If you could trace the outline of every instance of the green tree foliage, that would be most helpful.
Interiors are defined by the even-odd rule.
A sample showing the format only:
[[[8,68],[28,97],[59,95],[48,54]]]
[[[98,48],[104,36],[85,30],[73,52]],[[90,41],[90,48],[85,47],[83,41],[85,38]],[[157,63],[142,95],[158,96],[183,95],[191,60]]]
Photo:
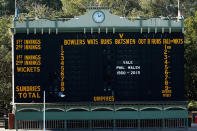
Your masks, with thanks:
[[[10,109],[10,104],[12,96],[11,92],[12,88],[11,84],[12,80],[12,76],[11,72],[12,68],[12,61],[11,42],[11,38],[12,38],[10,33],[8,29],[11,27],[11,23],[12,21],[11,17],[9,17],[5,16],[7,17],[2,17],[0,20],[0,95],[0,100],[1,106],[3,103],[3,107],[4,111],[2,109],[3,113],[9,113],[6,111],[10,111],[7,109]]]
[[[62,4],[60,0],[17,0],[17,7],[19,10],[20,14],[20,18],[23,19],[27,17],[36,18],[50,18],[61,17],[66,16],[63,10],[62,9]],[[49,1],[51,2],[48,2]]]
[[[14,9],[15,11],[14,7],[15,8],[14,4],[14,0],[0,0],[0,16],[5,15],[9,15],[14,14]]]
[[[23,18],[24,17],[40,18],[54,18],[55,16],[62,17],[60,16],[64,14],[61,10],[59,11],[53,9],[48,7],[45,5],[40,4],[36,4],[33,6],[26,6],[26,11],[27,9],[28,13],[24,13],[19,16]]]
[[[21,8],[25,8],[31,6],[33,7],[39,5],[44,6],[51,9],[56,10],[61,10],[62,8],[62,4],[61,0],[17,0],[17,5],[19,9],[19,7]]]
[[[115,14],[122,16],[131,17],[139,17],[137,16],[150,17],[167,16],[176,17],[178,14],[178,0],[104,0],[103,2],[103,6],[107,6],[112,8],[111,11]],[[180,8],[181,14],[185,17],[186,17],[194,15],[194,14],[197,9],[197,1],[195,0],[180,0]]]
[[[195,0],[179,0],[181,1],[180,6],[182,10],[182,15],[185,17],[194,16],[196,11],[197,11],[197,1]]]
[[[62,8],[62,4],[61,0],[40,0],[40,2],[42,5],[46,5],[46,6],[55,10],[61,10]]]
[[[131,16],[131,12],[134,10],[140,11],[141,9],[141,8],[139,4],[140,0],[107,0],[103,1],[103,6],[111,7],[111,9],[112,13],[118,15],[126,17]]]
[[[188,110],[191,111],[197,111],[197,101],[191,101],[188,105]]]
[[[177,16],[177,3],[174,2],[178,0],[173,1],[175,0],[141,0],[140,3],[141,8],[142,6],[142,11],[148,16],[154,17],[159,16]]]
[[[28,11],[27,7],[33,7],[39,5],[58,11],[62,10],[62,8],[63,4],[62,4],[61,0],[16,0],[17,2],[16,4],[16,8],[18,8],[20,13],[28,13],[29,9]],[[0,0],[0,16],[7,15],[14,15],[15,11],[15,0],[5,0]]]
[[[194,16],[188,17],[185,21],[185,25],[187,28],[185,36],[185,83],[186,95],[189,100],[197,100],[197,25],[197,11]]]
[[[68,16],[70,17],[77,16],[84,14],[86,11],[86,7],[94,5],[94,1],[92,0],[62,0],[63,6],[63,8],[62,8],[64,11],[67,17]]]

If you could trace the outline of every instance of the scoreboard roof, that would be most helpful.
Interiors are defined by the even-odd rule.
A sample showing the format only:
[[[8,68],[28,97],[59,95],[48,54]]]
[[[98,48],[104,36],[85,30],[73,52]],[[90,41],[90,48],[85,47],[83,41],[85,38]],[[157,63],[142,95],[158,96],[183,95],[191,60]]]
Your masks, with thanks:
[[[118,16],[110,13],[110,12],[109,8],[99,7],[89,7],[86,14],[73,18],[57,18],[53,20],[51,20],[44,18],[37,19],[27,18],[23,20],[15,18],[14,22],[14,26],[15,27],[10,30],[14,33],[27,33],[27,34],[32,32],[36,34],[36,33],[41,32],[41,33],[62,32],[85,32],[83,33],[90,32],[107,32],[121,32],[125,31],[130,32],[163,32],[183,32],[184,30],[184,21],[183,17],[179,18],[180,19],[168,17],[170,18],[167,18],[163,17],[146,19],[141,17],[137,18],[127,18]],[[104,13],[105,17],[104,21],[101,23],[95,23],[92,17],[95,11],[100,11]]]

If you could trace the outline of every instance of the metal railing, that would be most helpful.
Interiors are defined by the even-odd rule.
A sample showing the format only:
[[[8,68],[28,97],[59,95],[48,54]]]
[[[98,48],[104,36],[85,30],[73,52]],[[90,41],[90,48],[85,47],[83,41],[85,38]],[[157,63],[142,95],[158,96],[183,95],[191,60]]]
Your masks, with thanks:
[[[116,128],[138,128],[138,120],[116,120]]]
[[[185,122],[186,124],[185,119],[165,119],[165,128],[184,128],[185,126]]]
[[[64,125],[65,121],[63,120],[46,120],[46,129],[63,129],[66,127]]]
[[[67,120],[66,125],[68,126],[65,126],[69,129],[80,129],[89,128],[90,127],[90,123],[89,120]]]
[[[5,128],[5,120],[0,119],[0,128]]]
[[[18,129],[41,129],[41,125],[39,120],[18,120]]]
[[[113,120],[92,120],[92,128],[113,128]]]
[[[143,128],[162,128],[162,120],[160,119],[143,119],[145,120],[140,120],[140,127]]]
[[[141,129],[148,128],[184,128],[187,126],[186,121],[187,123],[186,119],[180,118],[176,118],[178,119],[143,119],[139,120],[135,119],[125,120],[46,120],[46,129],[90,129],[88,128],[97,129],[106,129],[115,128],[119,129],[126,128],[143,128]],[[43,121],[37,120],[18,120],[18,129],[42,129],[43,125]]]
[[[8,129],[8,118],[6,117],[0,117],[0,128],[3,128]]]

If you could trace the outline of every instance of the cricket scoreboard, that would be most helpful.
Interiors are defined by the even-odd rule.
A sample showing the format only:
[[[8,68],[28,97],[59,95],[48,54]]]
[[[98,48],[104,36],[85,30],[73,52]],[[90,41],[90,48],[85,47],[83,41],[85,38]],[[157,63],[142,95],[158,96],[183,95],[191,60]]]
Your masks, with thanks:
[[[144,101],[180,101],[184,100],[184,36],[181,32],[163,33],[142,33],[134,32],[98,33],[66,32],[68,33],[50,34],[32,34],[18,33],[14,35],[14,95],[15,103],[43,103],[43,92],[46,91],[46,102],[51,103],[87,102],[121,102]]]

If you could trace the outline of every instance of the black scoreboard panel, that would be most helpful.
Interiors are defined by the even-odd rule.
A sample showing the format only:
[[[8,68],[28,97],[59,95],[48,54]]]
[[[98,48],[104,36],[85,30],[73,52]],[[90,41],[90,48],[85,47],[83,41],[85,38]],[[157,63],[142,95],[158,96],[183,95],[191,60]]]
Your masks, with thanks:
[[[178,32],[174,33],[147,33],[119,32],[114,34],[112,33],[92,33],[70,33],[48,34],[25,34],[19,33],[14,35],[14,94],[16,103],[28,103],[32,102],[39,103],[43,102],[43,92],[46,91],[46,102],[60,103],[73,102],[119,102],[142,101],[180,101],[184,100],[184,35]]]

